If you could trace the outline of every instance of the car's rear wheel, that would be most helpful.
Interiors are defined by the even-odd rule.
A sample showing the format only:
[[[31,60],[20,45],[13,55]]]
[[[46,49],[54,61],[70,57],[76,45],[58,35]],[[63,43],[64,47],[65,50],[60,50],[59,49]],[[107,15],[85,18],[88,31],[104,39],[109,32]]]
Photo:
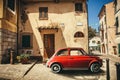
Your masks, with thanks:
[[[92,72],[96,73],[100,71],[100,65],[97,63],[93,63],[90,67],[91,72]]]
[[[57,73],[61,72],[62,68],[60,64],[56,63],[52,65],[51,68],[52,72]]]

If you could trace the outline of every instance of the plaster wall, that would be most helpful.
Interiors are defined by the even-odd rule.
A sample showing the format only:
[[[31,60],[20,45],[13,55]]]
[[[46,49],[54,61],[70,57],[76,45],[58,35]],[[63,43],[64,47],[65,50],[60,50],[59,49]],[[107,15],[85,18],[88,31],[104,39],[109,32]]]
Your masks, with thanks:
[[[85,1],[83,3],[83,12],[76,13],[75,11],[75,7],[74,2],[61,2],[57,4],[58,3],[51,2],[47,2],[33,3],[29,3],[26,5],[22,6],[22,7],[25,11],[27,13],[28,19],[25,24],[20,27],[20,31],[22,30],[21,34],[22,33],[26,33],[24,32],[31,33],[32,33],[34,37],[33,42],[33,49],[34,53],[32,54],[35,55],[39,53],[35,52],[36,50],[40,50],[41,55],[43,55],[44,51],[43,36],[43,34],[55,34],[55,51],[60,48],[67,47],[80,47],[84,48],[88,53],[88,30],[87,15],[87,11]],[[40,20],[39,17],[39,7],[48,7],[48,20]],[[50,26],[50,24],[58,24],[58,31],[53,30],[47,30],[39,31],[38,28],[40,28],[42,26]],[[79,31],[82,32],[84,35],[84,37],[78,38],[74,38],[74,34]],[[61,25],[62,23],[62,27]]]

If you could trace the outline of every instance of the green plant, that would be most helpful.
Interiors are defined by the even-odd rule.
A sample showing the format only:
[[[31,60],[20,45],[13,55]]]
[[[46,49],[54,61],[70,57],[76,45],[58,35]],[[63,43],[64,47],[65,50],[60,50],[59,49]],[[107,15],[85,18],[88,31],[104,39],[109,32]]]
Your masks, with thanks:
[[[15,57],[17,58],[18,62],[20,62],[20,56]]]
[[[23,53],[25,54],[20,54],[20,56],[17,56],[18,62],[24,63],[28,63],[28,62],[30,58],[30,56],[31,55],[27,54]]]

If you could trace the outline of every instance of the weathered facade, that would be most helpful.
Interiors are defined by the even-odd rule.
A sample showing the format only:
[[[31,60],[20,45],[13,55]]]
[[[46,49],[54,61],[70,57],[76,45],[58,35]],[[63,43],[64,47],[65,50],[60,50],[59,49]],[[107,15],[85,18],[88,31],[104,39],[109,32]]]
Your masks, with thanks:
[[[115,25],[115,21],[114,17],[115,19],[114,10],[113,2],[111,2],[109,3],[104,5],[101,10],[98,16],[99,17],[100,29],[101,43],[101,53],[110,54],[116,55],[117,53],[117,48],[115,40],[115,29],[116,31],[115,27],[114,23]]]
[[[47,58],[51,57],[56,50],[60,48],[67,47],[80,47],[84,48],[88,53],[88,23],[87,18],[88,20],[87,11],[86,0],[38,0],[22,0],[20,6],[21,4],[20,16],[21,16],[19,20],[22,23],[20,24],[19,25],[19,53],[26,52],[24,53],[29,53],[34,56],[42,56],[44,59]]]
[[[17,16],[16,11],[17,13],[17,8],[16,3],[17,5],[17,0],[0,0],[0,63],[6,63],[6,61],[8,61],[10,56],[7,54],[7,49],[11,48],[15,50],[16,50],[17,43],[16,38],[17,40]]]
[[[120,0],[114,0],[115,12],[115,20],[116,32],[116,41],[118,48],[118,54],[120,57]]]

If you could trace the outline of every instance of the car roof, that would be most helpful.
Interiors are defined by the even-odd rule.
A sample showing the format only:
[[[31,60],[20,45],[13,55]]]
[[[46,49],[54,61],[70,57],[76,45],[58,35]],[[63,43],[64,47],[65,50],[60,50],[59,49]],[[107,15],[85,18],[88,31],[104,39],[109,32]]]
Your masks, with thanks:
[[[62,49],[84,49],[80,47],[67,47],[65,48],[59,48]]]

